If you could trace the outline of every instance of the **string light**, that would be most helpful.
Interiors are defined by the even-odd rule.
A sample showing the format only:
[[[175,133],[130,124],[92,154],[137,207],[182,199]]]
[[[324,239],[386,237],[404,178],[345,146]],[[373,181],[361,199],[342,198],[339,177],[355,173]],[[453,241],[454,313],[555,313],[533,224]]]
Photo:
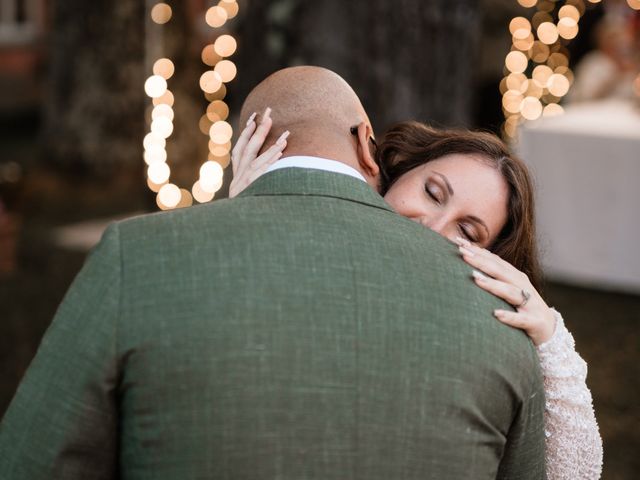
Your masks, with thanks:
[[[166,82],[175,74],[175,64],[168,58],[159,58],[153,63],[152,73],[146,80],[144,86],[145,93],[151,98],[152,108],[146,112],[150,122],[149,131],[143,139],[144,153],[143,158],[147,166],[147,187],[156,194],[156,204],[163,210],[191,206],[194,202],[205,203],[211,201],[222,186],[224,170],[230,163],[231,139],[233,135],[233,129],[227,121],[229,110],[228,105],[223,101],[226,95],[226,84],[237,76],[237,67],[229,58],[237,50],[237,40],[230,34],[220,34],[213,42],[203,47],[201,55],[203,63],[209,67],[200,77],[199,84],[208,103],[205,114],[201,116],[198,125],[203,134],[207,135],[209,150],[207,158],[200,167],[199,174],[190,191],[170,182],[171,170],[167,162],[166,144],[173,131],[173,122],[175,114],[173,107],[175,99]],[[240,8],[236,0],[220,0],[218,4],[209,8],[205,13],[205,21],[211,28],[220,28],[237,15]],[[152,21],[162,26],[172,19],[172,9],[167,3],[159,2],[152,7],[149,13]]]
[[[529,20],[524,16],[516,16],[509,22],[509,30],[512,36],[512,48],[505,58],[505,75],[500,84],[504,116],[503,131],[507,137],[515,137],[518,125],[525,121],[562,114],[564,110],[558,103],[568,92],[573,81],[573,73],[569,68],[568,53],[563,44],[576,37],[579,31],[579,21],[586,8],[583,0],[566,0],[562,6],[557,0],[517,0],[518,4],[525,8],[535,8]],[[627,0],[627,2],[640,4],[640,0]],[[588,0],[592,3],[597,3],[601,0]]]

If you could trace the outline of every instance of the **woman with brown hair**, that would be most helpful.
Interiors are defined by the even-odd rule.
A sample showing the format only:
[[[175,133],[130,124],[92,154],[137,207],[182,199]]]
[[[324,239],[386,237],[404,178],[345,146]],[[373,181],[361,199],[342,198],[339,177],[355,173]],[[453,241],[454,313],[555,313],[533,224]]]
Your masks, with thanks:
[[[458,245],[462,258],[474,268],[472,275],[477,285],[514,306],[515,311],[495,310],[497,320],[526,332],[536,346],[545,381],[546,403],[545,418],[547,477],[551,479],[570,478],[599,479],[602,463],[602,444],[592,406],[591,395],[586,385],[586,364],[575,351],[572,337],[565,327],[561,315],[547,305],[539,293],[541,278],[536,246],[533,187],[528,170],[524,163],[510,153],[507,146],[493,134],[473,131],[435,129],[419,122],[401,122],[387,131],[375,153],[380,172],[379,192],[396,212],[440,234]],[[271,128],[270,110],[266,110],[258,126],[252,116],[234,148],[233,157],[234,179],[230,188],[230,196],[236,195],[276,163],[286,146],[287,131],[261,155],[257,155]]]

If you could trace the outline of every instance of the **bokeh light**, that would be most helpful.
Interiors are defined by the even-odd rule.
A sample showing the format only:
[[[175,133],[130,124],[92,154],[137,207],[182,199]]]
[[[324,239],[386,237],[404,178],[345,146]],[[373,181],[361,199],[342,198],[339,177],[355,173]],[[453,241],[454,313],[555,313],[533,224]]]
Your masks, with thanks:
[[[158,193],[158,201],[163,205],[168,208],[173,208],[177,206],[180,201],[181,197],[181,192],[179,187],[174,184],[169,183],[162,186]]]
[[[219,6],[213,6],[206,11],[205,20],[208,25],[214,28],[222,27],[228,18],[228,14],[226,10]]]
[[[167,58],[161,58],[156,61],[153,66],[153,73],[162,77],[165,79],[169,79],[174,73],[175,69],[173,62]]]
[[[541,42],[548,45],[552,44],[556,42],[558,38],[558,30],[555,24],[548,22],[542,22],[537,29],[537,35]]]
[[[209,135],[212,142],[219,145],[229,142],[233,134],[233,130],[230,124],[225,121],[216,121],[211,127],[209,131]]]
[[[157,98],[162,96],[166,92],[167,88],[167,83],[165,79],[159,75],[153,75],[148,77],[144,85],[145,92],[149,97],[153,98]]]
[[[151,17],[154,22],[158,24],[165,24],[171,19],[172,15],[172,9],[168,4],[164,3],[157,3],[151,10]]]
[[[162,162],[156,162],[148,166],[147,172],[147,176],[153,183],[158,184],[164,184],[169,179],[170,175],[170,168],[166,163]]]
[[[215,193],[206,191],[201,188],[200,181],[196,181],[192,188],[192,194],[194,199],[200,203],[205,203],[213,200]]]
[[[222,84],[222,79],[219,73],[216,71],[209,70],[202,74],[200,78],[200,87],[204,92],[211,93],[215,92],[219,89]]]
[[[235,39],[230,35],[225,34],[217,38],[214,43],[213,46],[215,53],[221,57],[228,57],[234,54],[237,47],[237,43]]]
[[[214,71],[219,74],[220,77],[223,82],[227,83],[231,81],[235,78],[237,72],[237,68],[233,62],[229,60],[223,60],[218,62],[214,68]]]
[[[526,69],[528,64],[528,60],[526,56],[522,52],[516,51],[511,51],[506,57],[505,61],[505,65],[510,72],[519,73],[523,73]]]

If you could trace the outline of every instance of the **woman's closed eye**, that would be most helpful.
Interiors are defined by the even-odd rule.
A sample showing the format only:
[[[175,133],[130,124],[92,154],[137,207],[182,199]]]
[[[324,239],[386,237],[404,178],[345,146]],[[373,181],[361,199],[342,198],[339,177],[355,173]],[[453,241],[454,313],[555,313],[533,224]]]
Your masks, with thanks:
[[[472,225],[465,223],[459,223],[458,227],[463,236],[467,239],[473,243],[478,243],[479,239],[477,233]]]
[[[441,188],[435,184],[428,182],[425,185],[425,191],[430,198],[438,204],[442,204],[445,201],[443,192]]]

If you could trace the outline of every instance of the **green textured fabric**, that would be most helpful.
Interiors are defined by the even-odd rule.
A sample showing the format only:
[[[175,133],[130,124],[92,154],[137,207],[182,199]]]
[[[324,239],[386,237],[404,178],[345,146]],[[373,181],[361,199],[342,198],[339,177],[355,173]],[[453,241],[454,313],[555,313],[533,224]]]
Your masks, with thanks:
[[[111,225],[70,288],[0,427],[0,476],[1,480],[78,479],[322,479],[326,480],[431,479],[544,478],[543,391],[536,354],[525,334],[496,322],[490,311],[505,305],[473,284],[469,269],[445,239],[394,213],[364,182],[339,174],[307,169],[283,169],[264,175],[238,198],[168,213],[145,216]]]

